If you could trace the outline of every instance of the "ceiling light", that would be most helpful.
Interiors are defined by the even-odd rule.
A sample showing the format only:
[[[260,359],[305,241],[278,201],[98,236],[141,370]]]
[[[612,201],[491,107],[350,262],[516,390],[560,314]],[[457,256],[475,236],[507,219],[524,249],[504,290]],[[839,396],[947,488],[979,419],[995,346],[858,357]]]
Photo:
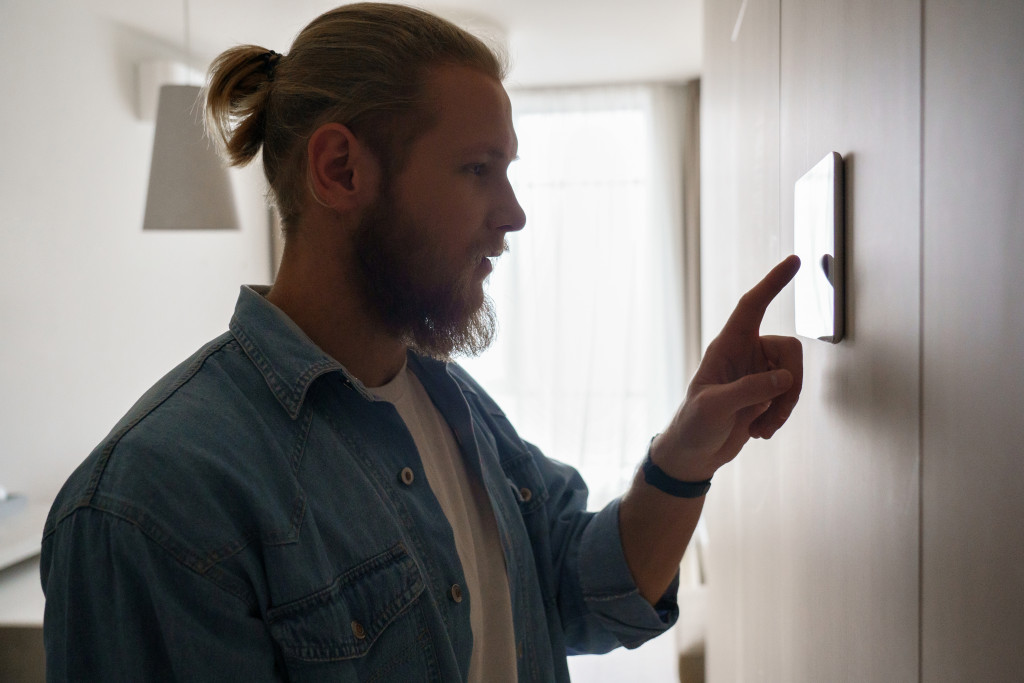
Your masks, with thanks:
[[[188,83],[160,84],[153,148],[143,230],[238,229],[238,220],[229,176],[213,145],[205,133],[200,86]],[[184,42],[187,64],[190,57],[188,33],[188,0],[184,0]],[[146,72],[140,68],[140,90],[155,87],[153,80],[141,77]],[[188,66],[179,71],[188,75]]]

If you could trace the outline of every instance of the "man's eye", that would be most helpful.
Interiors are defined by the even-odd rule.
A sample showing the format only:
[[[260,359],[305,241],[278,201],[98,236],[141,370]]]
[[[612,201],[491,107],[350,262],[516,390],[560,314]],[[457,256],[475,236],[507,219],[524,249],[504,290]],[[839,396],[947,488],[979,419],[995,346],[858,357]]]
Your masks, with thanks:
[[[474,175],[478,176],[483,175],[486,169],[486,165],[482,163],[477,163],[468,165],[467,170]]]

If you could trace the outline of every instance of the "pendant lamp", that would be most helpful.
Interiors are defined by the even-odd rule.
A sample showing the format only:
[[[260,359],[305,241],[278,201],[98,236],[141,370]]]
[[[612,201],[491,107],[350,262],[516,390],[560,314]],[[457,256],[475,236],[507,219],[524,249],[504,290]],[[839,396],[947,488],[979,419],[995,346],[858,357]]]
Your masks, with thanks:
[[[160,87],[143,230],[238,229],[238,220],[228,172],[206,134],[203,123],[203,105],[200,86],[192,84],[168,84]],[[188,32],[188,0],[184,0],[184,25],[186,61],[190,59]]]

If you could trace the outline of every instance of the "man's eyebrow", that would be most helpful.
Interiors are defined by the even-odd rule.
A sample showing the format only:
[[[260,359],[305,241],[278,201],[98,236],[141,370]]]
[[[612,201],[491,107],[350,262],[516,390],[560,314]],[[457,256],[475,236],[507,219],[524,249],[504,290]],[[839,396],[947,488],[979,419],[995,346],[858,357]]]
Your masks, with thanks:
[[[487,156],[495,160],[498,160],[511,162],[516,161],[520,158],[517,152],[511,156],[504,150],[497,147],[483,146],[471,146],[466,148],[462,152],[463,155],[471,155],[478,154]]]

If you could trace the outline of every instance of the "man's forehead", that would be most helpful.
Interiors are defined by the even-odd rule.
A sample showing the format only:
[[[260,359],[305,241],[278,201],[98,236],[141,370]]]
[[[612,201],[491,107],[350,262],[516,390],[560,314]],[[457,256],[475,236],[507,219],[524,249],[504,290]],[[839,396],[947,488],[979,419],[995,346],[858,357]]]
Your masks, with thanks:
[[[428,78],[426,91],[437,116],[435,130],[452,138],[453,147],[466,152],[474,152],[509,159],[515,156],[517,149],[517,141],[512,122],[511,104],[507,94],[499,81],[473,68],[457,66],[442,66],[432,70]]]

